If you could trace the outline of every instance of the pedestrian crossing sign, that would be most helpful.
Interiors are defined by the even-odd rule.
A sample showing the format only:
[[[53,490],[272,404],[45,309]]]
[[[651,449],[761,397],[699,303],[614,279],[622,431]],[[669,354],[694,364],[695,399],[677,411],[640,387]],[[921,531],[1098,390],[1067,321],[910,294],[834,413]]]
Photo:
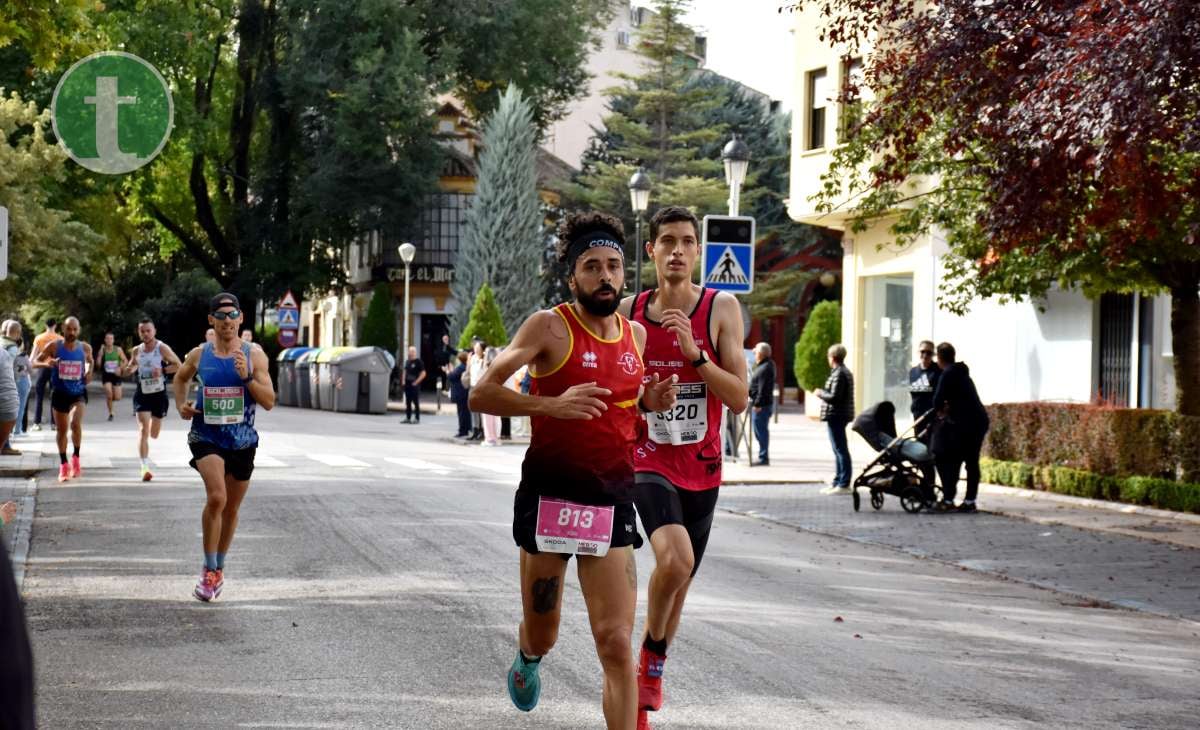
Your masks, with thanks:
[[[753,290],[755,221],[751,216],[722,216],[708,215],[703,220],[702,283],[704,287],[735,293],[749,293]]]
[[[282,329],[299,329],[299,312],[295,309],[281,308],[277,310],[278,326]]]

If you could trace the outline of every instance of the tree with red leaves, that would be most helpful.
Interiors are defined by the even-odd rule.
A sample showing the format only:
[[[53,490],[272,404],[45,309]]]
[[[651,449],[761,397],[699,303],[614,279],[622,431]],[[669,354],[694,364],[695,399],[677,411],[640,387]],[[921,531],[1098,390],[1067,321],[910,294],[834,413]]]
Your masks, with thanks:
[[[1169,293],[1179,412],[1200,416],[1200,4],[1193,0],[941,0],[919,4],[910,0],[810,0],[801,4],[820,10],[823,40],[867,57],[862,89],[848,86],[841,94],[843,104],[873,94],[835,155],[818,201],[827,210],[854,202],[856,229],[894,215],[893,231],[902,242],[934,229],[944,232],[951,247],[950,285],[941,298],[942,306],[962,313],[972,298],[996,295],[1014,299],[1043,296],[1051,286],[1078,287],[1093,296],[1103,292]],[[922,176],[937,182],[931,191],[909,184]]]

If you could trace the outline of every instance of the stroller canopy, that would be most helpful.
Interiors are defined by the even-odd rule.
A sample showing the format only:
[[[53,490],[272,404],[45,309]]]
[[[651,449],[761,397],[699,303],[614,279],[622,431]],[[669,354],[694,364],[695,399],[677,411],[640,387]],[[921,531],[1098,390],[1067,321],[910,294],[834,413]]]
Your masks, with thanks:
[[[895,405],[889,401],[883,401],[862,411],[855,419],[852,425],[852,429],[861,436],[877,451],[883,451],[895,437],[896,433],[895,418]]]

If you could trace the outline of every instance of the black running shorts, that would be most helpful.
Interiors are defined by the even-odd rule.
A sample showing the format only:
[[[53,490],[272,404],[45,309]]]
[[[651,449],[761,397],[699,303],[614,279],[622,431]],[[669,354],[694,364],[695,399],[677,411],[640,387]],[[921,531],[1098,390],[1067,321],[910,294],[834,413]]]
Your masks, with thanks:
[[[256,447],[237,450],[224,449],[205,441],[197,441],[188,443],[193,456],[189,463],[193,468],[197,468],[197,460],[215,454],[223,459],[225,474],[239,481],[249,481],[253,472]]]
[[[691,575],[695,575],[698,570],[707,545],[717,502],[719,488],[696,491],[677,487],[661,475],[640,471],[636,476],[636,488],[635,503],[645,532],[649,537],[662,526],[675,524],[683,526],[687,531],[693,551],[694,563]]]
[[[101,379],[103,384],[122,385],[123,381],[120,375],[105,371],[101,373]]]
[[[61,389],[53,389],[51,397],[51,406],[53,410],[63,413],[69,413],[74,405],[81,402],[85,404],[88,402],[86,391],[84,393],[77,395],[70,394]]]
[[[513,538],[516,544],[530,554],[539,554],[535,537],[539,500],[539,495],[531,490],[517,489],[514,501]],[[635,549],[642,547],[643,541],[636,528],[636,514],[632,503],[615,504],[613,532],[610,549],[631,546]],[[563,560],[570,560],[571,554],[561,553]]]
[[[153,418],[161,419],[165,418],[169,408],[168,399],[165,391],[148,394],[144,394],[139,390],[134,393],[133,401],[135,412],[149,412]]]

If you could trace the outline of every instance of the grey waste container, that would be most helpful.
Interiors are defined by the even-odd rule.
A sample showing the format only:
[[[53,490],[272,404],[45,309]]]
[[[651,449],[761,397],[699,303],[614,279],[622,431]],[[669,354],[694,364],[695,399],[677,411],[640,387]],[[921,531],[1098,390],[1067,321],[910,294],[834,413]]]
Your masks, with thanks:
[[[308,347],[285,348],[277,357],[278,365],[278,401],[281,405],[290,406],[300,406],[297,368],[297,360],[303,355],[313,349]]]
[[[385,414],[387,410],[389,379],[395,363],[393,356],[381,348],[371,347],[360,347],[333,355],[331,359],[332,409],[341,412]]]
[[[319,353],[320,348],[314,348],[297,358],[295,369],[295,380],[297,388],[297,406],[305,408],[313,408],[311,375],[313,358]]]
[[[335,357],[353,349],[346,347],[329,347],[322,348],[315,358],[310,358],[310,375],[313,385],[313,408],[324,410],[334,410],[334,383],[332,362]]]

